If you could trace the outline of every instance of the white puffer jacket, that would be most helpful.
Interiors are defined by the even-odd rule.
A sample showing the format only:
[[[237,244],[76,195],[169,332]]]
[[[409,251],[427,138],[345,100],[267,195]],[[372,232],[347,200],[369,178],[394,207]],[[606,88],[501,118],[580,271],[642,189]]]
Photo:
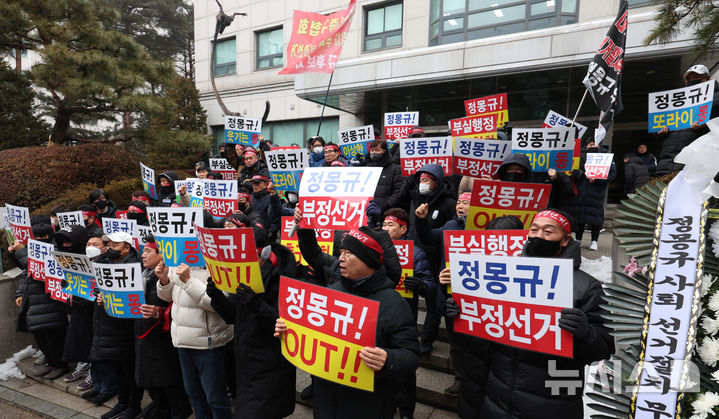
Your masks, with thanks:
[[[232,340],[234,332],[232,325],[228,325],[211,307],[211,299],[206,294],[206,279],[209,274],[206,270],[195,268],[191,269],[190,279],[184,284],[176,273],[176,268],[169,268],[169,274],[170,282],[163,286],[158,280],[157,285],[158,296],[165,301],[173,303],[171,311],[172,320],[170,332],[174,347],[202,350],[214,349],[223,346]]]

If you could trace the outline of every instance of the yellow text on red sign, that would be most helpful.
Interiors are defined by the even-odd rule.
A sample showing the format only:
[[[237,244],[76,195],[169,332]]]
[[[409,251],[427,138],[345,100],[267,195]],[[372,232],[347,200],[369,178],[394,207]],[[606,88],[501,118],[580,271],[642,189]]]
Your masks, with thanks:
[[[255,293],[264,293],[264,288],[258,262],[244,262],[240,263],[228,262],[222,262],[212,259],[206,257],[205,260],[207,268],[218,289],[231,293],[235,293],[240,283],[250,286]]]
[[[374,372],[359,358],[359,352],[364,348],[358,345],[305,327],[284,319],[288,330],[283,334],[281,348],[283,356],[300,369],[323,379],[366,391],[374,391]]]
[[[468,213],[466,228],[468,230],[482,230],[486,228],[487,223],[493,219],[499,217],[510,215],[516,216],[523,223],[524,229],[529,229],[534,216],[538,212],[535,210],[521,210],[499,209],[471,206]]]
[[[400,281],[395,289],[402,297],[406,298],[410,298],[410,299],[414,297],[414,293],[412,290],[408,290],[405,285],[405,278],[409,276],[413,276],[413,269],[404,269],[403,267]]]

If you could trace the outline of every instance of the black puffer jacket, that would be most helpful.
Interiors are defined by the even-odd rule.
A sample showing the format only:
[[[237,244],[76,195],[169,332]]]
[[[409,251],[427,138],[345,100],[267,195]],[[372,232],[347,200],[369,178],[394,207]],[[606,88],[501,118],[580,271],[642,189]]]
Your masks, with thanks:
[[[251,179],[256,175],[261,175],[271,179],[269,169],[266,163],[262,160],[257,160],[256,164],[250,167],[246,166],[242,168],[238,176],[238,186],[246,188],[251,191],[252,189],[252,184]]]
[[[164,315],[156,319],[152,318],[134,319],[135,343],[135,379],[140,387],[151,387],[176,386],[182,384],[182,377],[178,353],[177,349],[173,346],[168,324],[167,332],[163,330],[164,321],[170,317]],[[158,297],[156,285],[158,280],[153,270],[144,269],[143,276],[146,280],[145,289],[145,296],[146,304],[167,308],[170,304]]]
[[[212,298],[212,307],[229,324],[234,324],[234,343],[237,381],[236,418],[280,418],[290,415],[294,411],[295,391],[295,367],[282,356],[281,349],[281,341],[273,337],[275,322],[279,316],[278,303],[280,276],[294,276],[296,262],[293,254],[284,246],[274,243],[270,245],[277,259],[277,266],[268,261],[260,268],[265,292],[257,295],[255,301],[250,305],[243,305],[235,295]]]
[[[584,224],[597,225],[603,225],[605,199],[609,182],[611,182],[616,176],[616,166],[612,161],[609,174],[607,179],[595,179],[592,183],[585,177],[577,184],[579,204],[579,212],[575,219],[573,224],[581,228]],[[586,158],[586,154],[582,153],[581,168],[583,168]],[[609,151],[604,147],[600,147],[601,152],[605,152]]]
[[[432,272],[436,274],[438,271],[440,263],[442,247],[440,243],[427,243],[421,240],[416,229],[416,217],[415,212],[418,206],[428,202],[427,226],[432,229],[441,227],[448,221],[452,220],[456,214],[456,208],[457,196],[452,194],[453,187],[445,182],[443,173],[441,167],[436,164],[430,164],[421,169],[412,177],[418,181],[409,183],[409,194],[411,198],[411,202],[409,212],[410,218],[408,236],[418,246],[423,249],[428,256]],[[418,186],[419,173],[423,171],[430,173],[436,178],[437,187],[430,195],[423,195],[419,193]]]
[[[392,281],[386,277],[384,266],[380,266],[378,270],[364,282],[355,288],[350,280],[343,278],[330,288],[380,302],[379,308],[375,346],[384,349],[387,353],[387,359],[383,371],[375,373],[374,392],[368,392],[328,381],[315,377],[313,401],[315,418],[392,418],[396,405],[396,395],[403,377],[415,371],[419,362],[419,346],[416,325],[409,306],[395,290]]]
[[[10,254],[19,268],[23,269],[21,276],[20,282],[15,294],[15,298],[22,297],[22,301],[17,322],[17,330],[24,332],[35,332],[43,329],[56,328],[63,328],[67,327],[67,317],[65,307],[63,303],[51,299],[45,292],[45,283],[28,277],[27,266],[27,248],[21,248]]]
[[[282,204],[279,198],[278,194],[270,195],[266,190],[258,192],[252,192],[252,202],[251,206],[254,212],[258,217],[258,221],[264,228],[271,240],[275,239],[280,229],[281,223]]]
[[[102,224],[102,219],[105,218],[116,218],[116,214],[117,208],[116,204],[112,201],[108,199],[107,204],[107,210],[103,213],[102,214],[98,212],[97,218],[100,220],[100,224]]]
[[[174,182],[179,179],[176,173],[172,171],[162,172],[158,177],[158,184],[156,185],[157,195],[157,199],[154,203],[159,206],[170,206],[176,199],[176,193],[175,189]],[[170,185],[166,187],[160,186],[160,178],[166,178],[170,183]]]
[[[574,359],[565,358],[491,343],[485,346],[473,339],[460,353],[471,356],[462,358],[458,363],[468,372],[462,375],[461,400],[459,404],[461,417],[542,419],[547,418],[583,418],[582,385],[576,395],[568,395],[566,389],[561,390],[561,394],[553,396],[545,383],[553,378],[548,374],[548,361],[555,360],[557,370],[579,371],[580,379],[584,379],[584,367],[592,362],[608,358],[614,351],[614,342],[601,316],[607,313],[598,306],[604,303],[602,285],[593,277],[579,269],[581,261],[580,244],[573,239],[558,257],[563,258],[572,258],[574,262],[574,308],[579,308],[587,314],[592,331],[585,341],[574,340]]]
[[[642,159],[637,156],[629,157],[628,163],[625,163],[624,170],[625,178],[624,193],[627,194],[633,193],[650,181],[650,171],[643,163]]]
[[[91,360],[118,360],[127,359],[133,356],[134,352],[134,319],[125,319],[110,317],[105,311],[102,305],[95,304],[94,308],[93,329],[93,340],[90,355]],[[115,263],[141,263],[140,259],[135,249],[131,247],[129,253]],[[101,255],[95,262],[100,263],[113,263],[105,255]]]
[[[315,283],[321,286],[326,286],[337,282],[341,277],[338,257],[323,253],[317,242],[315,230],[302,228],[297,230],[298,240],[301,254],[307,263],[314,271],[313,279]],[[386,270],[386,274],[395,285],[399,283],[401,276],[401,265],[394,245],[388,234],[384,231],[372,231],[374,236],[379,237],[379,241],[384,250],[383,257],[383,264]],[[339,249],[339,243],[336,236],[335,241],[334,249]]]
[[[685,147],[692,143],[693,141],[709,132],[708,127],[704,127],[698,131],[688,128],[669,132],[666,136],[660,136],[656,134],[657,139],[663,140],[662,147],[659,156],[659,160],[656,167],[655,175],[662,176],[677,170],[681,170],[683,165],[674,163],[674,159],[682,150]],[[714,81],[714,92],[713,101],[710,119],[713,119],[719,116],[719,82]]]
[[[384,212],[388,209],[400,206],[400,200],[402,192],[403,180],[400,166],[394,163],[389,152],[385,152],[379,161],[374,161],[369,157],[370,153],[368,153],[360,159],[360,165],[368,167],[382,167],[383,169],[374,194],[374,201],[379,205],[382,212]]]

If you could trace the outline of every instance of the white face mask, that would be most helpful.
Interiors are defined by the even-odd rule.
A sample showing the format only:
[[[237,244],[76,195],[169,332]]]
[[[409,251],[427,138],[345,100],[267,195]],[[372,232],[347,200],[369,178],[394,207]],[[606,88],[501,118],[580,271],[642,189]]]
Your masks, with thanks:
[[[88,246],[90,247],[86,247],[86,256],[91,259],[100,255],[101,254],[101,250],[96,247],[92,246]]]
[[[315,147],[312,149],[313,153],[314,153],[318,154],[323,153],[323,147],[319,146],[317,147]]]
[[[298,196],[294,194],[287,194],[286,196],[289,202],[294,204],[298,202]]]
[[[429,195],[431,192],[431,188],[430,184],[426,183],[420,183],[419,186],[419,193],[423,195]]]

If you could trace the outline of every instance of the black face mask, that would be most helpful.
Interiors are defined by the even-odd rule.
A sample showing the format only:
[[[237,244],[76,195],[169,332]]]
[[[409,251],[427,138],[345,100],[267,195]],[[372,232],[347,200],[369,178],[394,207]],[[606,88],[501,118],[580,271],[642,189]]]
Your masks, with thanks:
[[[169,194],[173,191],[173,186],[171,185],[167,185],[169,186],[161,186],[159,187],[160,193],[164,195]]]
[[[118,260],[122,256],[120,251],[119,251],[112,249],[108,249],[105,254],[106,254],[109,260],[114,261]]]
[[[555,241],[551,241],[543,239],[539,237],[529,237],[525,248],[525,252],[527,256],[536,257],[550,257],[556,255],[560,249],[561,240]]]
[[[45,243],[49,244],[54,243],[54,236],[53,238],[49,238],[37,239],[40,241],[44,243]]]
[[[238,203],[238,209],[244,213],[247,208],[247,204],[243,203]]]
[[[99,209],[103,209],[107,207],[107,200],[100,200],[96,202],[95,203],[94,205]]]
[[[501,180],[512,182],[520,182],[524,180],[525,179],[525,175],[524,173],[514,172],[506,172],[503,177],[505,178]]]
[[[62,252],[68,252],[72,253],[73,251],[73,246],[66,246],[58,245],[58,250]]]
[[[688,81],[686,84],[687,88],[689,86],[692,86],[703,83],[703,81],[701,80],[691,80],[693,81]]]
[[[595,153],[599,152],[599,148],[595,147],[591,147],[593,148],[587,148],[587,152],[590,153]]]

